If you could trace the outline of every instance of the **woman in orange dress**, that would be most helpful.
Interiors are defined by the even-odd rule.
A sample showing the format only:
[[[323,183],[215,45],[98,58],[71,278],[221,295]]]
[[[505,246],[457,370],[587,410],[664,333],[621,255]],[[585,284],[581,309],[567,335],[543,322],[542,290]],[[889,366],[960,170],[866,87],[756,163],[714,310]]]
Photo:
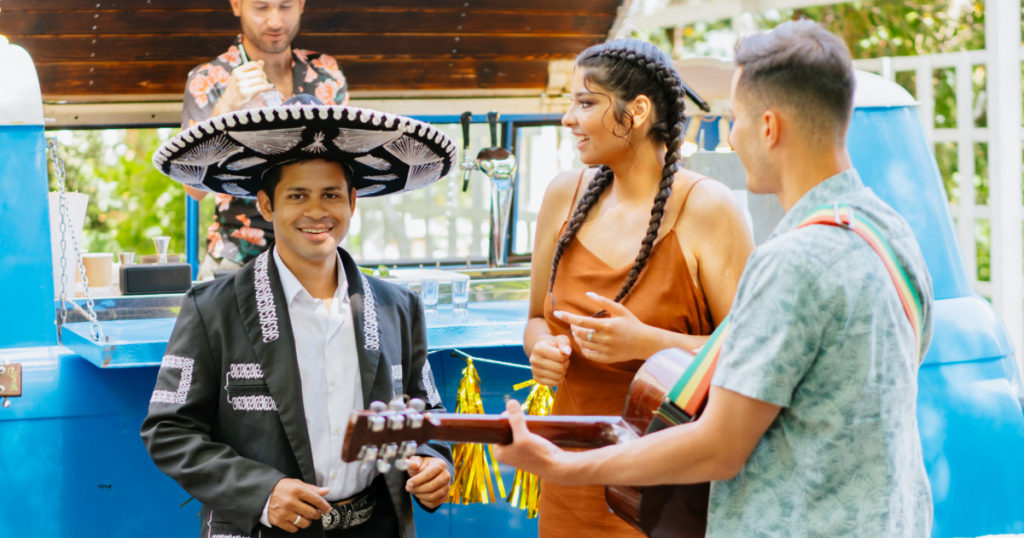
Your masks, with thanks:
[[[573,104],[562,120],[576,137],[582,162],[601,167],[561,174],[549,185],[539,213],[531,278],[530,318],[523,339],[536,381],[557,388],[552,413],[566,415],[621,415],[631,380],[646,358],[665,348],[698,349],[730,309],[743,266],[755,246],[742,212],[728,187],[678,166],[686,121],[682,81],[668,58],[653,45],[635,40],[616,40],[587,49],[577,60],[571,88]],[[541,538],[643,536],[607,509],[603,486],[569,487],[545,482],[541,489],[539,532]]]

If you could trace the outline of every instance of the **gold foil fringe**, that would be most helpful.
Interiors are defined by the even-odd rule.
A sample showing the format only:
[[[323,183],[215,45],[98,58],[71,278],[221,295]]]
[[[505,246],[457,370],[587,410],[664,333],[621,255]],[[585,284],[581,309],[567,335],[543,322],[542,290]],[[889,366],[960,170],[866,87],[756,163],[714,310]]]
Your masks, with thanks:
[[[506,500],[511,504],[519,509],[526,510],[528,519],[532,519],[538,517],[541,479],[533,474],[517,469],[509,495]],[[534,386],[529,395],[522,405],[522,409],[527,415],[536,416],[545,416],[550,415],[553,403],[553,396],[550,387],[539,384],[533,379],[513,386],[513,390],[517,391],[527,387]]]
[[[455,470],[455,475],[449,496],[449,502],[461,504],[482,503],[494,503],[496,499],[491,477],[491,464],[488,460],[488,452],[491,448],[482,444],[468,443],[455,444],[453,451]],[[471,356],[465,356],[468,365],[462,371],[463,376],[456,396],[457,400],[456,413],[465,414],[484,414],[480,390],[480,380]],[[491,452],[490,460],[501,497],[506,496],[497,461]]]

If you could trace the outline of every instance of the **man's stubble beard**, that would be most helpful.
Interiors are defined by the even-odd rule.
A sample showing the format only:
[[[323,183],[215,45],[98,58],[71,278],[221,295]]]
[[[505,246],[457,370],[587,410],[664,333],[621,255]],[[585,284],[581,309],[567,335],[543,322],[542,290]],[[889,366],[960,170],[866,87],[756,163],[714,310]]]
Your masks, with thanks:
[[[243,20],[242,25],[243,32],[247,41],[253,44],[263,52],[269,54],[278,54],[288,50],[299,30],[298,25],[289,33],[286,40],[278,47],[272,47],[267,42],[262,39],[261,34],[253,29]]]

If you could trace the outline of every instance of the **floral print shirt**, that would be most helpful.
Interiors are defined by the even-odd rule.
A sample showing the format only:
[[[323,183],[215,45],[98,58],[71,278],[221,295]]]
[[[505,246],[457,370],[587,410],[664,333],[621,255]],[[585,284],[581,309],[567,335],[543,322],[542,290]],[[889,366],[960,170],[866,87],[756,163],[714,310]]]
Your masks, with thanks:
[[[274,241],[272,224],[263,219],[254,200],[217,193],[215,218],[208,230],[207,253],[219,261],[225,259],[243,265],[264,251]],[[242,64],[240,48],[243,39],[240,34],[225,53],[208,63],[195,67],[189,75],[184,96],[182,125],[183,129],[209,118],[226,87],[231,71]],[[348,99],[348,84],[335,59],[328,55],[312,51],[292,48],[293,83],[292,94],[311,94],[325,104],[346,104]]]
[[[744,269],[731,312],[731,332],[723,343],[712,384],[783,408],[735,478],[712,482],[707,537],[805,537],[924,538],[930,536],[932,509],[930,486],[924,464],[916,412],[919,352],[923,358],[931,339],[933,294],[930,276],[916,238],[906,221],[862,183],[856,171],[851,169],[819,184],[801,198],[780,222],[769,239],[755,250]],[[923,334],[919,348],[893,282],[878,254],[856,233],[836,227],[817,225],[794,229],[814,208],[842,201],[877,225],[922,298]]]

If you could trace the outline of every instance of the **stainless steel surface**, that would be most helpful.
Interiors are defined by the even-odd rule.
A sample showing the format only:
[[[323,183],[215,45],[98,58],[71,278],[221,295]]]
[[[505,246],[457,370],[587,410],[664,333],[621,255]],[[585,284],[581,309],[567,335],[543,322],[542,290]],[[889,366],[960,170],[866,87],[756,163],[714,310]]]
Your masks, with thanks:
[[[490,216],[490,244],[488,262],[489,267],[502,267],[508,264],[510,236],[509,231],[512,201],[517,185],[517,159],[508,149],[498,146],[498,122],[500,115],[496,110],[487,113],[490,132],[491,147],[482,149],[478,154],[475,163],[469,160],[469,128],[471,116],[469,112],[462,113],[461,120],[464,140],[463,157],[460,167],[463,171],[463,192],[467,187],[473,169],[480,169],[492,182]]]
[[[122,266],[131,265],[134,263],[135,253],[133,252],[125,252],[119,254],[119,261]]]
[[[184,294],[166,294],[164,295],[137,295],[101,298],[95,299],[95,308],[96,316],[99,321],[142,319],[175,318],[180,308]],[[67,322],[71,323],[89,320],[78,303],[85,303],[81,300],[69,300]],[[60,302],[55,300],[56,308],[60,307]]]
[[[509,278],[521,278],[530,276],[531,268],[528,264],[518,266],[493,268],[476,268],[458,269],[454,271],[469,276],[471,280]]]
[[[746,173],[736,152],[721,153],[706,151],[699,151],[692,154],[689,163],[689,169],[717,180],[723,183],[731,189],[747,191]],[[747,192],[747,203],[753,225],[753,232],[755,243],[759,245],[765,242],[785,213],[776,195],[764,195]]]
[[[98,321],[142,319],[174,318],[178,315],[184,294],[161,294],[159,295],[135,295],[95,298],[95,311]],[[528,300],[530,282],[527,276],[515,278],[492,278],[471,280],[469,287],[469,303],[483,302]],[[67,323],[89,321],[84,309],[85,299],[72,300],[68,299]],[[441,283],[439,286],[438,305],[452,305],[451,283]],[[419,292],[419,285],[409,286],[412,291]],[[59,311],[61,302],[55,299],[55,308]]]

